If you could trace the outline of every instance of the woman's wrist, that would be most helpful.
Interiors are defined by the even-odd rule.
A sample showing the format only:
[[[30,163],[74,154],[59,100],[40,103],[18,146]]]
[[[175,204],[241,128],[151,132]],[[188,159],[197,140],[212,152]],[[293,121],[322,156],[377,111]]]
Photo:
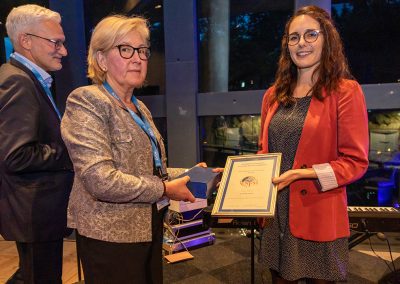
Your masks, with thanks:
[[[314,169],[312,168],[307,168],[305,169],[298,169],[298,174],[297,172],[298,178],[299,179],[310,179],[317,178],[317,176]]]

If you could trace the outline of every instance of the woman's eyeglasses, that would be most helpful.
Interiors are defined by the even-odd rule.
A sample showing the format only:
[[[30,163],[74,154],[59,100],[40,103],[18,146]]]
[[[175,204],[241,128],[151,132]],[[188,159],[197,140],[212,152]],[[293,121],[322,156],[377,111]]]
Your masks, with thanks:
[[[121,57],[125,59],[129,59],[132,58],[136,50],[140,59],[145,61],[149,59],[151,54],[150,48],[148,47],[140,47],[136,48],[129,45],[122,44],[124,45],[118,45],[116,46],[118,49]]]
[[[318,38],[320,33],[323,31],[314,29],[309,29],[308,31],[307,29],[303,35],[304,41],[308,43],[312,43],[316,41]],[[301,36],[299,33],[295,32],[296,33],[292,33],[287,36],[287,43],[289,46],[293,46],[296,45],[300,42]]]

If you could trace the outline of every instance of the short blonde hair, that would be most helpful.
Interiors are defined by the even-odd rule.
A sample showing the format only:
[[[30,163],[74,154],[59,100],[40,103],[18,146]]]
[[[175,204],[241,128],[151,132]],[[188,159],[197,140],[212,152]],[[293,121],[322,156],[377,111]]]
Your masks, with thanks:
[[[45,21],[50,20],[54,21],[60,24],[61,22],[61,17],[59,13],[55,12],[44,7],[32,4],[27,4],[29,5],[24,5],[13,8],[7,17],[6,23],[6,27],[7,33],[10,38],[12,43],[14,46],[18,45],[18,36],[22,33],[26,33],[31,31],[32,27]]]
[[[97,60],[97,51],[106,52],[115,47],[116,43],[126,36],[129,32],[134,31],[138,32],[140,35],[146,42],[149,46],[150,34],[148,23],[146,19],[139,17],[128,17],[121,15],[112,15],[101,20],[96,26],[93,32],[90,43],[88,53],[88,76],[95,84],[102,84],[105,80],[106,73],[101,69]]]

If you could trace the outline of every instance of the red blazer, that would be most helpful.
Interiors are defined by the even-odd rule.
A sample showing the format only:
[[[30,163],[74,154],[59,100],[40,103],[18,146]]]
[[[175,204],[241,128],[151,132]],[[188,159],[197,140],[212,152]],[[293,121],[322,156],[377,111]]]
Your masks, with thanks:
[[[329,96],[323,91],[324,100],[320,101],[313,97],[305,120],[292,169],[309,168],[316,164],[329,163],[333,170],[339,187],[322,192],[317,180],[299,180],[290,184],[289,217],[289,225],[291,233],[298,238],[315,241],[330,241],[340,238],[349,236],[349,224],[347,212],[347,206],[346,185],[362,177],[368,167],[368,148],[369,144],[368,121],[364,96],[360,86],[357,82],[350,80],[343,80],[340,85],[340,91],[334,92]],[[268,153],[268,130],[271,119],[278,108],[278,103],[268,104],[270,97],[274,91],[274,87],[270,87],[267,91],[263,99],[261,115],[261,128],[260,141],[262,149],[259,153]]]

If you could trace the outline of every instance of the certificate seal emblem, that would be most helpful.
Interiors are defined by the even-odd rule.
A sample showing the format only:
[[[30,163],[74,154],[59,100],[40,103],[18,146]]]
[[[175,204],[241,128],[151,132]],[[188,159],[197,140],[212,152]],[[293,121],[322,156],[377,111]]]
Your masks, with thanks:
[[[240,181],[241,186],[248,188],[252,187],[258,184],[258,183],[257,179],[253,176],[247,176],[243,178]]]

